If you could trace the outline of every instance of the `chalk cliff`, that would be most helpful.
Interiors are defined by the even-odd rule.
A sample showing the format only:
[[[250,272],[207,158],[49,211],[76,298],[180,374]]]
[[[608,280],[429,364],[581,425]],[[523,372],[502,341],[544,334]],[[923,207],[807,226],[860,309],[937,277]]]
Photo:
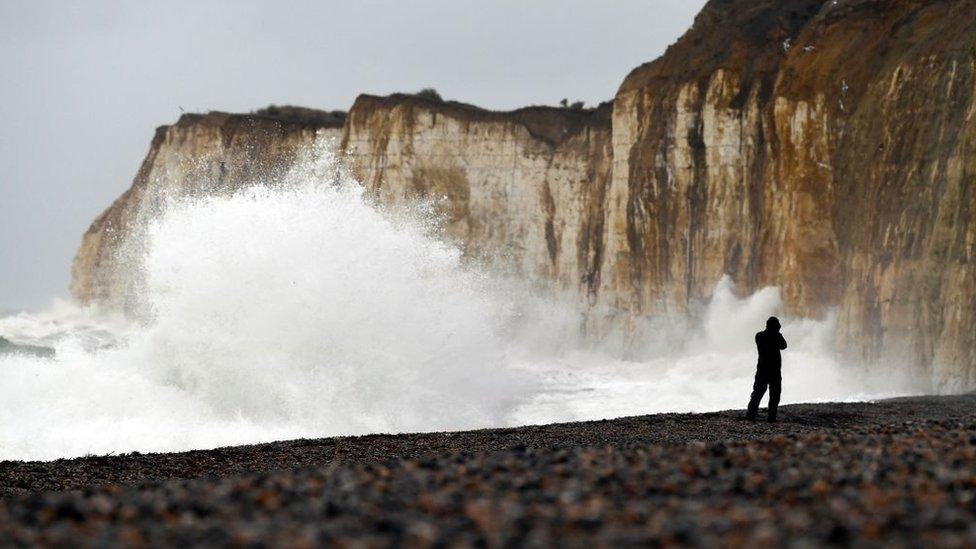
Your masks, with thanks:
[[[613,179],[608,193],[606,247],[601,292],[620,307],[643,311],[685,307],[693,298],[704,297],[720,274],[729,272],[744,292],[766,285],[779,285],[791,312],[815,316],[837,307],[839,346],[848,356],[869,362],[920,364],[942,388],[976,386],[976,268],[976,196],[973,189],[976,171],[976,1],[827,1],[794,0],[761,2],[711,2],[697,19],[694,28],[660,59],[631,73],[621,86],[613,106]]]
[[[642,316],[691,314],[725,273],[743,294],[771,284],[780,286],[790,314],[818,317],[836,310],[838,348],[853,360],[877,364],[908,363],[942,389],[976,388],[976,0],[711,0],[692,28],[659,59],[633,70],[610,103],[590,112],[538,107],[502,113],[414,96],[359,97],[345,119],[287,110],[257,115],[188,115],[159,131],[133,184],[87,231],[73,268],[72,290],[79,299],[124,306],[130,281],[120,244],[167,193],[216,193],[279,177],[316,135],[334,135],[358,178],[382,201],[396,203],[422,197],[436,199],[445,216],[447,233],[460,241],[469,255],[500,257],[521,275],[576,293],[581,303],[639,329]]]
[[[554,281],[561,288],[580,292],[580,296],[595,295],[602,256],[605,193],[610,176],[610,104],[586,112],[537,106],[502,114],[461,105],[433,102],[410,96],[384,98],[361,96],[351,109],[345,128],[341,147],[349,156],[349,163],[358,179],[385,202],[393,203],[420,198],[443,199],[447,233],[463,244],[469,256],[501,261],[520,275],[534,279]]]
[[[85,234],[72,266],[70,291],[81,303],[98,303],[113,309],[130,310],[134,307],[141,280],[137,275],[139,250],[130,248],[140,240],[129,237],[145,229],[145,223],[172,197],[230,192],[248,185],[276,181],[285,175],[301,151],[313,143],[317,135],[340,138],[342,120],[310,116],[308,109],[298,116],[288,116],[278,112],[268,115],[235,115],[220,113],[183,115],[176,124],[158,128],[146,156],[130,188],[96,219]]]

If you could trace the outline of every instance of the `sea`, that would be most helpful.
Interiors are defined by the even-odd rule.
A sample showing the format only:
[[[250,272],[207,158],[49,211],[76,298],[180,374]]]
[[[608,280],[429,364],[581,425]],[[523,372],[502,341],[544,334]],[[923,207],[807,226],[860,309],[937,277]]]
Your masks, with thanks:
[[[42,460],[89,455],[190,450],[289,439],[363,434],[453,430],[589,420],[665,412],[698,412],[745,408],[755,370],[754,336],[769,315],[781,315],[789,349],[784,352],[783,403],[869,400],[912,393],[914,389],[897,375],[873,376],[839,359],[833,349],[834,315],[815,319],[786,317],[778,287],[738,296],[730,279],[721,279],[693,322],[672,325],[663,319],[647,319],[651,328],[636,348],[611,332],[595,337],[582,328],[586,314],[573,297],[559,295],[483,261],[471,261],[440,230],[440,221],[430,208],[390,209],[375,203],[351,175],[333,169],[334,157],[323,153],[276,184],[252,186],[232,194],[174,198],[135,235],[131,278],[138,281],[138,305],[124,313],[58,300],[43,310],[0,314],[0,335],[11,343],[0,351],[0,460]],[[51,354],[31,352],[26,346],[53,350]]]

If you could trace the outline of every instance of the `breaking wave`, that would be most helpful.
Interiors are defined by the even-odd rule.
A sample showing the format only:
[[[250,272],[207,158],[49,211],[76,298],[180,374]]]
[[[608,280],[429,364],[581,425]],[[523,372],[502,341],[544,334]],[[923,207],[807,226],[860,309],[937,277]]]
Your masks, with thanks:
[[[0,334],[15,344],[54,347],[54,358],[13,351],[0,355],[0,459],[40,459],[133,451],[169,451],[295,438],[364,433],[443,430],[597,418],[665,411],[703,411],[745,406],[754,366],[752,335],[781,305],[778,291],[771,287],[746,298],[736,298],[727,279],[719,282],[701,326],[684,334],[678,350],[652,358],[625,360],[579,338],[579,311],[551,296],[542,296],[463,259],[458,248],[438,237],[435,219],[423,210],[390,211],[373,204],[347,174],[329,168],[331,156],[319,151],[314,162],[298,168],[279,184],[247,188],[232,195],[174,199],[150,222],[136,244],[143,317],[132,321],[63,303],[42,314],[19,314],[0,319]],[[840,366],[830,352],[833,319],[784,321],[784,332],[791,345],[784,365],[784,402],[867,398],[899,392],[896,385],[868,392],[852,390],[855,372]]]

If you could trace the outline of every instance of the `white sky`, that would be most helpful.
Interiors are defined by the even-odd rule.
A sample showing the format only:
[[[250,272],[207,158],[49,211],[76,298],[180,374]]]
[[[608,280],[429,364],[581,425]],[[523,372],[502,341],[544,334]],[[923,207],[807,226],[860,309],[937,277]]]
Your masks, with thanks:
[[[248,111],[273,103],[346,110],[359,93],[383,94],[434,87],[445,97],[500,110],[532,104],[556,104],[563,97],[593,104],[611,98],[628,70],[655,58],[689,26],[705,0],[440,0],[270,1],[218,0],[165,2],[0,0],[0,309],[45,307],[53,297],[66,296],[70,262],[86,228],[130,183],[157,126],[173,122],[185,111]]]

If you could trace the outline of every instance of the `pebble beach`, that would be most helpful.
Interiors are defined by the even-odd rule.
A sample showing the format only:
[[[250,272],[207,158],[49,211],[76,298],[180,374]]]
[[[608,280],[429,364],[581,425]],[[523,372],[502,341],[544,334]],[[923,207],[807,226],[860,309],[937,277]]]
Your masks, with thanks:
[[[600,421],[450,433],[383,435],[294,441],[170,454],[132,454],[40,462],[0,462],[0,542],[4,545],[261,545],[378,547],[479,546],[810,546],[843,545],[899,547],[930,545],[961,547],[976,545],[976,396],[902,398],[871,403],[794,405],[782,407],[780,423],[742,421],[740,411],[699,414],[667,414]]]

